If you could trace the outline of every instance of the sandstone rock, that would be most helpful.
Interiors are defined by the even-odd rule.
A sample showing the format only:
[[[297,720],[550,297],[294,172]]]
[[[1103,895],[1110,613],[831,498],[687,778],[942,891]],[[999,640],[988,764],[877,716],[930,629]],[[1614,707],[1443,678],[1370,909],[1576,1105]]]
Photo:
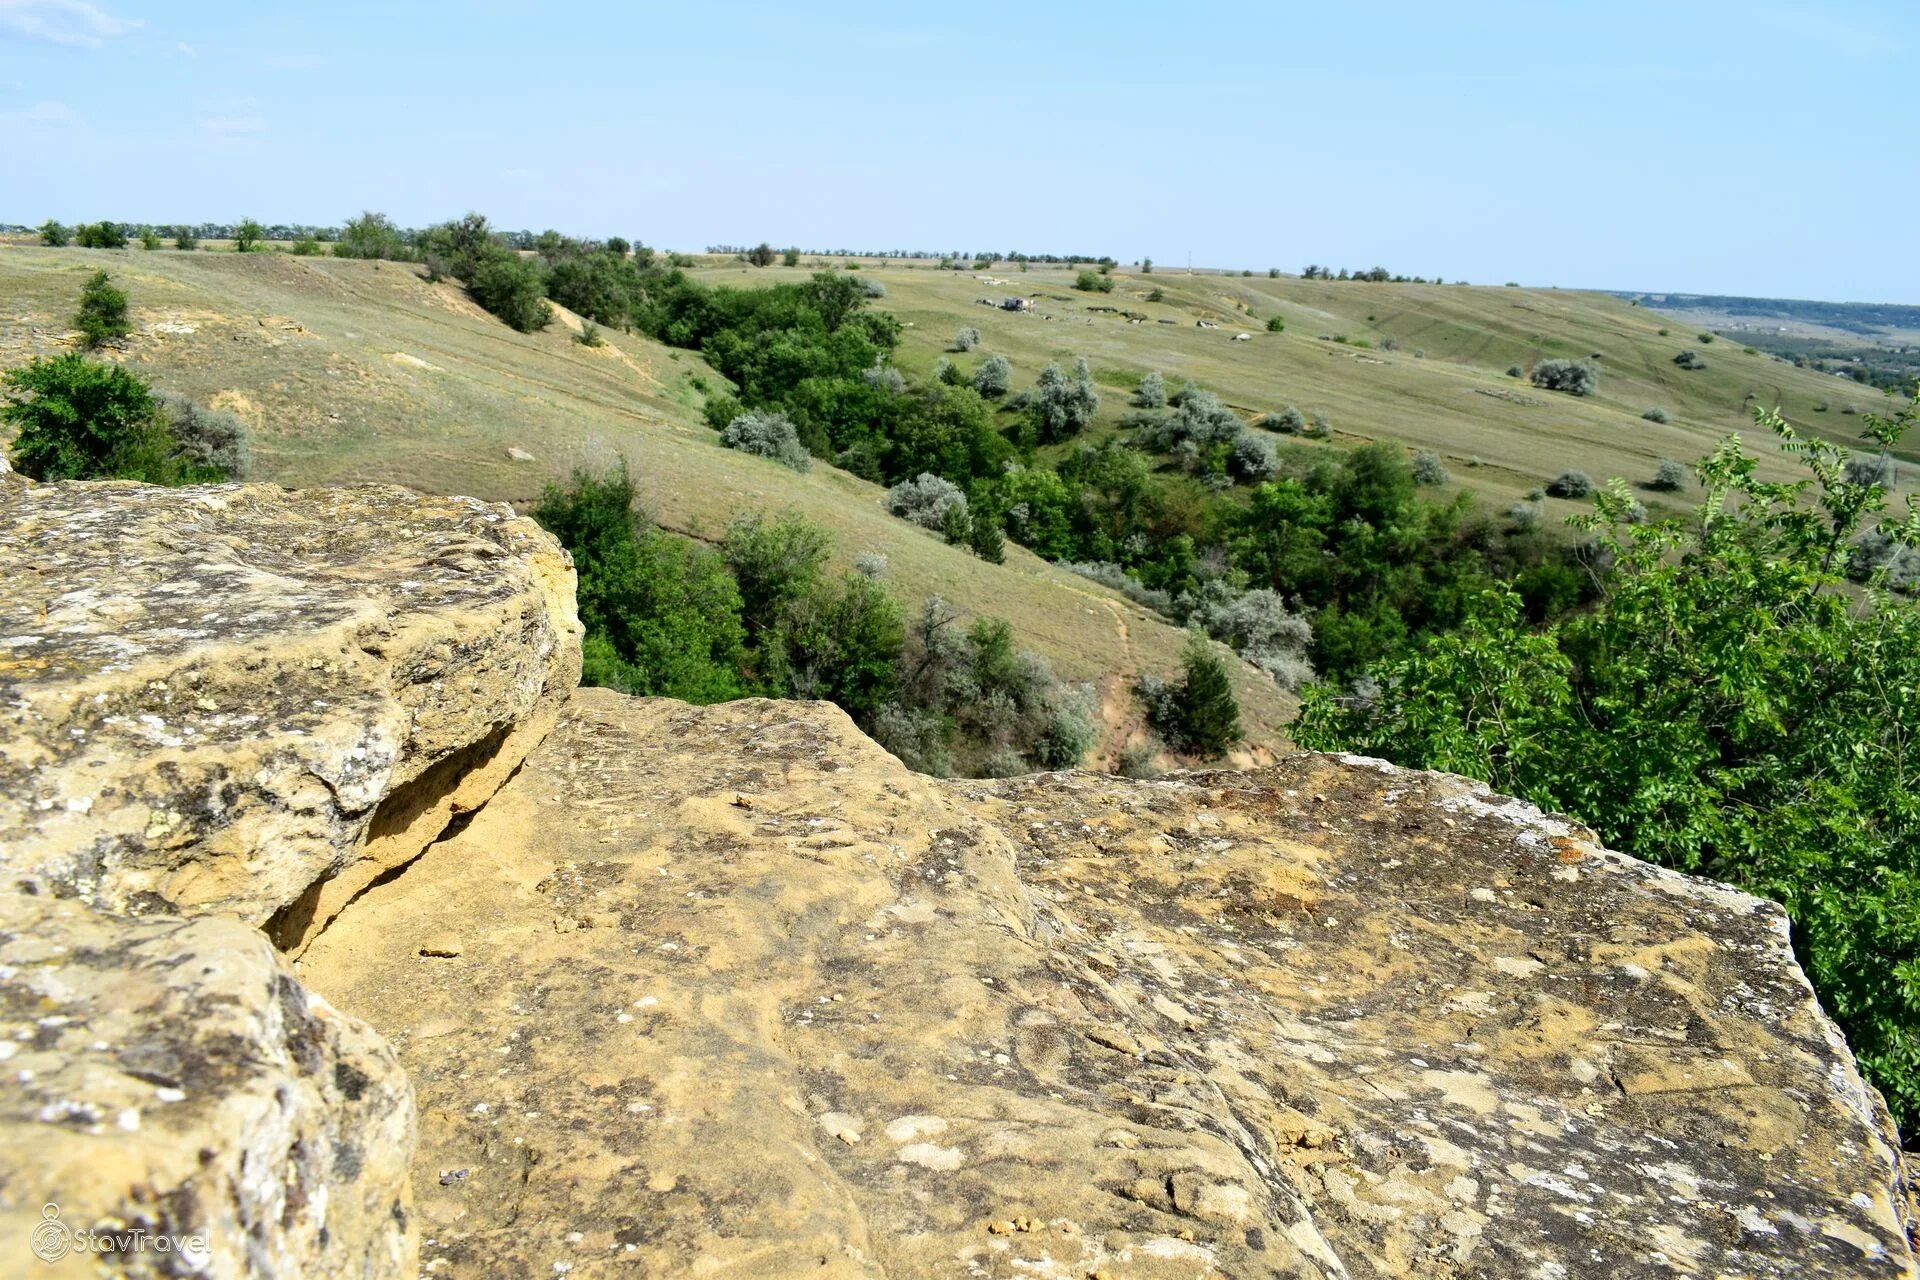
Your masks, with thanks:
[[[230,912],[294,944],[379,873],[407,859],[493,791],[547,728],[579,669],[571,564],[547,535],[505,508],[381,487],[290,492],[264,485],[165,490],[130,483],[36,484],[13,480],[0,493],[0,736],[0,869],[33,875],[111,911]]]
[[[59,1274],[92,1275],[102,1259],[82,1250],[73,1236],[35,1237],[49,1205],[65,1233],[144,1231],[165,1239],[119,1255],[116,1275],[410,1276],[417,1245],[411,1230],[409,1178],[415,1114],[408,1084],[389,1047],[364,1025],[301,989],[262,934],[231,919],[115,918],[72,898],[0,892],[0,1206],[0,1269],[15,1277],[44,1274],[39,1259],[72,1244]]]
[[[1310,754],[1262,770],[1133,782],[1080,773],[949,785],[907,773],[827,705],[745,702],[703,709],[582,690],[551,735],[469,825],[354,904],[301,960],[304,979],[390,1036],[420,1095],[423,1131],[413,1193],[434,1274],[957,1276],[1913,1276],[1902,1167],[1885,1114],[1811,996],[1774,906],[1599,849],[1585,830],[1447,777]],[[422,958],[417,941],[448,915],[479,923],[456,957]],[[553,918],[609,923],[556,933]]]

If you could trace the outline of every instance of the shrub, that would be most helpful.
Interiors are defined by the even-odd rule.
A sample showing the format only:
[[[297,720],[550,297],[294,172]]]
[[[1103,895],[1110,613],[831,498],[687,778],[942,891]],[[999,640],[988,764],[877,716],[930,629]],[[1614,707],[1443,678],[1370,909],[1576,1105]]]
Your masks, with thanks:
[[[1641,417],[1645,420],[1659,424],[1667,424],[1670,420],[1669,414],[1664,409],[1657,407],[1651,407],[1642,412]]]
[[[853,562],[854,571],[865,577],[876,579],[884,577],[888,564],[888,559],[885,554],[873,551],[866,551],[856,556]]]
[[[976,557],[988,563],[1001,564],[1005,559],[1005,535],[998,521],[983,513],[975,512],[968,528],[967,544]]]
[[[1187,622],[1204,630],[1210,637],[1228,644],[1249,662],[1271,675],[1283,688],[1296,689],[1314,678],[1308,655],[1312,642],[1312,628],[1306,619],[1289,611],[1279,594],[1265,587],[1237,593],[1216,578],[1203,587],[1199,596],[1188,604]]]
[[[1030,395],[1028,410],[1034,430],[1042,443],[1055,443],[1069,438],[1091,423],[1099,403],[1086,359],[1077,359],[1074,378],[1070,381],[1057,364],[1050,362],[1042,371]]]
[[[1110,293],[1115,286],[1111,277],[1092,270],[1085,270],[1078,274],[1073,287],[1078,290],[1089,292]]]
[[[1270,332],[1282,332],[1285,328],[1285,323],[1283,317],[1276,315],[1269,318],[1266,322],[1266,329]]]
[[[1316,412],[1313,416],[1310,428],[1304,433],[1309,437],[1321,439],[1330,437],[1332,432],[1330,420],[1327,414],[1323,412]]]
[[[74,323],[88,349],[95,349],[110,341],[127,337],[132,332],[128,317],[128,301],[126,293],[112,284],[108,272],[101,270],[95,272],[83,287]]]
[[[598,348],[604,346],[604,339],[599,326],[591,319],[583,321],[581,330],[574,337],[574,341],[579,344],[591,348]]]
[[[175,393],[160,392],[156,396],[160,420],[173,439],[183,460],[192,468],[223,480],[244,480],[252,473],[248,429],[233,413],[200,407],[187,397]]]
[[[181,226],[177,231],[174,243],[176,250],[193,251],[198,249],[198,238],[190,227]]]
[[[1160,772],[1154,762],[1162,746],[1156,738],[1150,737],[1146,740],[1129,744],[1124,748],[1115,764],[1114,773],[1119,776],[1137,780],[1151,779],[1159,776]]]
[[[1263,423],[1268,429],[1284,434],[1298,434],[1305,430],[1306,420],[1303,414],[1293,406],[1289,405],[1276,414],[1271,413],[1264,416]]]
[[[763,242],[744,253],[745,260],[755,267],[768,267],[775,261],[776,253],[768,243]]]
[[[1856,454],[1848,458],[1842,468],[1841,479],[1847,485],[1866,487],[1872,485],[1889,491],[1893,488],[1897,478],[1896,467],[1890,455],[1884,452],[1877,454]]]
[[[146,383],[121,366],[90,361],[76,352],[49,359],[40,359],[7,372],[2,380],[11,397],[0,405],[0,419],[18,429],[9,453],[13,468],[35,480],[95,479],[120,474],[116,460],[144,442],[137,439],[152,426],[157,405]]]
[[[1435,486],[1447,484],[1449,474],[1441,457],[1435,452],[1422,450],[1415,453],[1412,465],[1412,474],[1417,485]]]
[[[972,350],[979,344],[981,337],[979,330],[970,326],[963,327],[957,332],[953,345],[953,349],[960,352],[968,352]]]
[[[1586,498],[1594,492],[1594,482],[1585,472],[1570,470],[1557,475],[1546,487],[1546,494],[1562,498]]]
[[[1242,483],[1255,484],[1272,478],[1280,472],[1280,463],[1275,443],[1264,434],[1242,428],[1233,441],[1227,463],[1230,474]]]
[[[1658,336],[1665,337],[1670,335],[1670,328],[1663,327],[1658,329]]]
[[[1508,367],[1507,376],[1517,379],[1526,376],[1522,367],[1518,365]]]
[[[937,361],[933,372],[935,382],[945,386],[956,387],[967,385],[969,380],[967,374],[958,364],[943,357]]]
[[[861,377],[868,385],[892,395],[904,394],[908,389],[908,383],[904,374],[897,368],[888,364],[877,363],[862,372]]]
[[[794,248],[788,248],[782,252],[781,257],[783,266],[792,267],[799,265],[800,255],[798,250]]]
[[[322,253],[322,247],[319,241],[311,236],[303,235],[294,240],[290,247],[290,253],[295,256],[316,256]]]
[[[859,282],[863,295],[870,299],[880,299],[887,296],[886,286],[878,280],[862,277]]]
[[[1237,703],[1234,697],[1226,665],[1203,636],[1196,632],[1190,636],[1183,658],[1183,678],[1179,684],[1169,686],[1148,678],[1136,689],[1148,708],[1149,720],[1160,734],[1182,751],[1208,758],[1221,755],[1240,738]]]
[[[242,253],[254,252],[258,250],[265,235],[265,228],[253,218],[244,218],[237,227],[234,238],[236,251]]]
[[[735,581],[717,556],[685,540],[659,532],[636,510],[633,486],[623,467],[607,477],[576,473],[567,487],[549,484],[531,514],[570,551],[578,573],[578,608],[585,630],[582,681],[638,696],[668,696],[699,703],[726,700],[744,693],[740,676],[744,636],[741,598]]]
[[[1139,434],[1140,445],[1156,452],[1172,454],[1190,469],[1215,446],[1233,443],[1245,431],[1238,417],[1209,392],[1183,387],[1178,407],[1173,413],[1160,418],[1148,417]]]
[[[71,236],[68,228],[56,220],[49,219],[40,226],[39,233],[41,241],[45,246],[63,247],[69,244]]]
[[[1707,332],[1701,332],[1696,335],[1698,341],[1702,344],[1712,344],[1715,340],[1715,335]]]
[[[1707,361],[1695,351],[1689,350],[1683,350],[1675,356],[1673,362],[1684,370],[1693,371],[1703,370],[1708,367]]]
[[[1680,463],[1671,459],[1662,459],[1657,465],[1650,486],[1657,491],[1668,492],[1678,491],[1686,487],[1689,477],[1687,469]]]
[[[1543,512],[1537,502],[1523,502],[1514,504],[1506,513],[1517,531],[1527,532],[1536,528]]]
[[[1848,549],[1870,531],[1911,547],[1920,528],[1889,516],[1887,493],[1845,484],[1845,449],[1799,432],[1772,410],[1759,410],[1755,423],[1778,437],[1783,461],[1805,468],[1798,484],[1777,483],[1733,437],[1698,464],[1700,501],[1685,518],[1634,524],[1625,486],[1612,486],[1581,525],[1607,570],[1606,589],[1592,604],[1541,627],[1510,591],[1491,591],[1478,601],[1461,627],[1374,671],[1380,695],[1366,708],[1311,691],[1294,736],[1304,746],[1382,756],[1404,766],[1466,773],[1548,811],[1577,814],[1607,843],[1634,857],[1730,884],[1780,903],[1790,918],[1794,955],[1906,1135],[1920,1127],[1920,988],[1912,980],[1920,944],[1914,756],[1920,701],[1905,693],[1920,683],[1920,610],[1883,592],[1847,589]],[[1864,425],[1872,447],[1891,450],[1920,419],[1920,394]]]
[[[76,229],[75,240],[79,247],[102,249],[120,249],[126,246],[127,240],[119,225],[109,221],[103,220],[92,224],[82,224]]]
[[[493,246],[481,255],[470,269],[470,278],[466,278],[466,287],[478,304],[517,331],[531,332],[544,328],[552,319],[552,308],[545,299],[543,275],[536,264],[503,247]]]
[[[973,388],[983,397],[990,400],[1002,398],[1010,392],[1012,384],[1012,366],[1004,356],[996,354],[988,357],[975,371],[973,377]]]
[[[1382,350],[1391,352],[1399,350],[1400,344],[1398,339],[1391,336],[1387,336],[1382,339],[1379,345]]]
[[[394,259],[404,255],[405,247],[399,230],[385,214],[364,210],[359,217],[348,219],[332,249],[333,256],[358,259]],[[449,247],[444,244],[435,244],[434,248],[443,252]],[[469,245],[469,252],[478,246]]]
[[[150,226],[140,228],[138,238],[142,249],[146,251],[153,251],[162,248],[162,240],[158,233]]]
[[[1163,302],[1165,298],[1164,291],[1160,288],[1156,286],[1146,295],[1146,301],[1153,303],[1158,303]]]
[[[948,512],[956,509],[965,514],[968,505],[965,493],[956,485],[938,476],[923,473],[912,479],[902,481],[888,489],[886,501],[889,513],[936,532],[943,531],[949,518]]]
[[[806,472],[811,466],[811,456],[801,442],[795,425],[783,412],[748,411],[735,416],[722,431],[721,442],[727,447],[773,460],[798,472]]]
[[[1163,377],[1158,371],[1150,371],[1142,377],[1130,401],[1134,406],[1149,409],[1157,409],[1165,406],[1168,398]]]
[[[1533,386],[1577,396],[1591,395],[1597,387],[1597,370],[1591,363],[1564,359],[1549,359],[1537,363],[1530,374]]]

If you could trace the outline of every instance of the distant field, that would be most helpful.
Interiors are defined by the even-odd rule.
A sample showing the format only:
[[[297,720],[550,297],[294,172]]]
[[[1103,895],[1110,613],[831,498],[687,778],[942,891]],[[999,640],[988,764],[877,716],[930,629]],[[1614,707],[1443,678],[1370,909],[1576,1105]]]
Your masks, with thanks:
[[[428,285],[413,265],[228,252],[107,251],[0,246],[0,368],[63,349],[79,288],[89,272],[104,265],[130,293],[136,331],[123,358],[162,386],[236,412],[252,425],[260,478],[292,485],[374,481],[526,504],[546,481],[580,466],[605,467],[624,456],[660,522],[698,537],[715,538],[737,512],[791,507],[832,530],[842,563],[869,549],[888,556],[887,579],[908,603],[938,592],[967,611],[1007,617],[1021,638],[1071,679],[1100,681],[1110,727],[1101,754],[1111,759],[1132,729],[1120,691],[1136,672],[1175,672],[1183,636],[1177,629],[1115,594],[1009,546],[1006,565],[991,566],[885,513],[880,489],[821,464],[804,476],[724,448],[699,420],[697,379],[720,385],[698,356],[613,332],[599,349],[573,342],[576,323],[564,314],[543,333],[518,335],[472,305],[455,284]],[[1236,662],[1236,686],[1251,744],[1262,750],[1288,745],[1284,728],[1298,705],[1259,672]],[[534,462],[510,461],[509,446],[533,453]]]
[[[1755,435],[1752,407],[1779,405],[1790,421],[1829,438],[1855,445],[1861,425],[1844,407],[1874,408],[1881,397],[1869,389],[1744,350],[1734,341],[1697,342],[1698,329],[1609,295],[1559,290],[1370,283],[1117,270],[1112,294],[1078,294],[1068,270],[998,264],[987,272],[999,285],[925,262],[862,266],[889,291],[881,304],[910,324],[898,363],[925,373],[943,353],[970,366],[991,352],[1005,355],[1016,367],[1015,387],[1027,386],[1044,363],[1087,355],[1103,388],[1102,421],[1111,422],[1126,411],[1125,388],[1149,369],[1202,384],[1248,417],[1287,406],[1328,414],[1336,436],[1326,445],[1298,442],[1299,449],[1346,447],[1364,440],[1387,440],[1442,454],[1455,481],[1502,509],[1566,469],[1643,484],[1663,457],[1691,463],[1736,431],[1767,455],[1773,444]],[[1579,399],[1537,389],[1505,372],[1547,357],[1594,357],[1601,372],[1597,395]],[[700,273],[709,283],[798,277],[814,268],[755,268],[716,259]],[[978,298],[1039,294],[1034,314],[1007,312],[979,305]],[[962,324],[981,330],[982,346],[966,356],[946,351]],[[1672,362],[1682,350],[1696,350],[1709,364],[1687,373]],[[1548,499],[1547,519],[1556,520],[1586,504]],[[1105,306],[1146,314],[1141,325],[1090,309]],[[1267,333],[1264,322],[1277,313],[1287,324],[1284,333]],[[1664,426],[1641,418],[1650,407],[1669,413]],[[1324,340],[1322,335],[1368,341],[1370,349]],[[1900,456],[1920,460],[1920,441],[1909,440]],[[1769,459],[1762,468],[1785,479],[1791,472]],[[1165,301],[1145,301],[1156,287]]]
[[[660,522],[695,537],[714,538],[739,511],[790,506],[833,530],[842,560],[871,549],[889,556],[889,579],[910,603],[937,592],[970,611],[1002,614],[1068,677],[1103,681],[1110,757],[1131,731],[1120,690],[1137,672],[1174,670],[1181,638],[1177,629],[1106,590],[1010,547],[1006,566],[989,566],[885,514],[879,489],[821,464],[805,477],[722,448],[698,419],[703,390],[722,384],[698,356],[618,333],[597,349],[572,341],[579,324],[564,312],[546,332],[520,336],[483,313],[453,283],[428,284],[414,265],[211,251],[93,251],[0,244],[0,367],[60,349],[82,280],[104,264],[130,292],[138,331],[122,357],[164,386],[238,413],[253,426],[262,477],[290,484],[385,481],[527,504],[549,478],[626,458]],[[962,324],[979,328],[984,341],[962,364],[1003,353],[1025,387],[1047,361],[1088,356],[1104,399],[1091,437],[1112,432],[1140,375],[1151,370],[1206,386],[1251,420],[1287,405],[1331,418],[1333,440],[1284,442],[1293,458],[1380,439],[1442,454],[1453,479],[1500,511],[1567,468],[1644,484],[1662,457],[1691,462],[1733,431],[1772,451],[1752,430],[1751,407],[1776,404],[1806,428],[1852,444],[1861,425],[1844,407],[1874,405],[1873,392],[1720,342],[1699,344],[1695,327],[1607,295],[1554,290],[1387,284],[1117,270],[1111,295],[1076,293],[1069,270],[999,264],[980,275],[891,259],[858,266],[888,289],[883,306],[907,325],[898,363],[928,374]],[[1280,747],[1296,702],[1249,667],[1236,677],[1252,743]],[[1597,360],[1599,393],[1584,400],[1536,389],[1505,371],[1553,355]],[[752,285],[802,277],[819,266],[757,269],[715,256],[697,268],[704,282]],[[1014,293],[1038,297],[1031,315],[979,304]],[[1690,374],[1672,363],[1678,351],[1698,350],[1710,367]],[[1549,498],[1550,523],[1585,505]],[[1670,414],[1666,425],[1641,418],[1653,406]],[[532,463],[509,460],[509,446],[534,454]],[[1146,315],[1137,325],[1099,306]]]

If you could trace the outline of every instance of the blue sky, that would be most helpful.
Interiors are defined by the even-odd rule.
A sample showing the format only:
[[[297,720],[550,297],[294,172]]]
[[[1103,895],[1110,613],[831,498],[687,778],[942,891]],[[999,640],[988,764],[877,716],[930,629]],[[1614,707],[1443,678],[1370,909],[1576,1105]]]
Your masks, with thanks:
[[[1920,20],[1915,0],[1800,3],[1244,3],[863,4],[550,5],[501,0],[430,4],[132,3],[127,0],[0,0],[0,219],[337,221],[369,207],[413,226],[478,208],[499,225],[635,238],[674,249],[724,242],[1108,253],[1125,260],[1296,270],[1309,261],[1487,281],[1920,302],[1913,212],[1920,204],[1920,96],[1911,91]]]

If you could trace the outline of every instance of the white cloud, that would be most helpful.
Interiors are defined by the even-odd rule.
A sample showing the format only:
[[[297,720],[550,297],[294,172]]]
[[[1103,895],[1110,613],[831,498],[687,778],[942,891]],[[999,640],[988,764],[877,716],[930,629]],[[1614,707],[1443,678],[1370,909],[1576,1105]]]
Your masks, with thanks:
[[[0,110],[0,130],[23,135],[60,129],[81,124],[81,116],[71,107],[58,101],[44,100],[23,109]]]
[[[0,30],[20,37],[63,45],[93,47],[105,40],[123,35],[142,25],[139,21],[117,18],[85,0],[0,0]]]
[[[232,116],[203,117],[196,122],[203,137],[216,142],[238,142],[259,138],[268,132],[270,123],[262,116]]]

